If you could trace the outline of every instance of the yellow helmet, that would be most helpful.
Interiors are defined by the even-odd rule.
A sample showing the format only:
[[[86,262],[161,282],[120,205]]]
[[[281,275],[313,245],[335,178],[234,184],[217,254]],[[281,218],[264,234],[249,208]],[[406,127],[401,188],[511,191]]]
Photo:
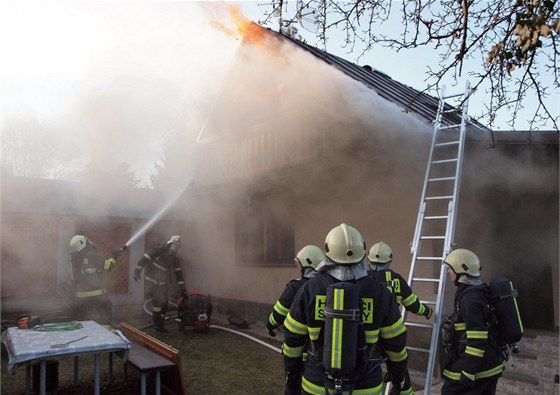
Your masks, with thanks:
[[[344,265],[351,265],[359,262],[364,258],[366,251],[365,241],[359,231],[353,227],[343,223],[342,224],[332,229],[327,235],[325,241],[325,246],[326,256],[331,260],[336,263]]]
[[[75,253],[80,251],[84,249],[88,244],[88,239],[86,236],[80,235],[75,235],[70,239],[69,246],[70,253]]]
[[[480,270],[481,268],[479,259],[477,255],[471,251],[467,249],[456,249],[447,255],[444,260],[443,263],[451,267],[453,271],[457,274],[467,274],[471,276],[478,277],[480,276]]]
[[[368,259],[371,263],[378,264],[384,264],[392,262],[393,256],[393,252],[390,246],[382,241],[380,241],[372,246],[369,250]]]
[[[173,235],[166,244],[168,245],[173,244],[179,246],[177,247],[181,247],[182,243],[181,236],[177,235]]]
[[[295,260],[300,264],[302,268],[311,268],[316,269],[319,263],[324,260],[325,256],[324,252],[318,247],[313,245],[307,245],[298,252]]]

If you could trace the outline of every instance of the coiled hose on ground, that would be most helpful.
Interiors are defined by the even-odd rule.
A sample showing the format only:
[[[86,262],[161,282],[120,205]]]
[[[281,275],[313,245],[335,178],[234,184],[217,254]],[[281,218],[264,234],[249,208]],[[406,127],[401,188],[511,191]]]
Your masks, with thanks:
[[[282,353],[281,349],[273,346],[259,339],[242,332],[237,331],[232,329],[216,325],[211,324],[210,327],[211,328],[217,329],[229,332],[246,338],[257,343],[266,347],[278,353]],[[151,299],[147,299],[143,305],[143,310],[151,316],[152,312],[148,309],[148,305],[151,301]],[[166,320],[172,320],[180,322],[180,320],[177,315],[168,317]],[[169,301],[169,305],[176,307],[178,306],[173,302]],[[152,324],[140,329],[144,330],[154,325]]]

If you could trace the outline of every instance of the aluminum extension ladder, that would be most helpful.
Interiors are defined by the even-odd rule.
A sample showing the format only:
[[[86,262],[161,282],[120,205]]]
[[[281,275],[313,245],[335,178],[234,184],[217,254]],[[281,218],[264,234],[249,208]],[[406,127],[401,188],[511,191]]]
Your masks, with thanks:
[[[464,93],[446,96],[444,86],[440,91],[439,104],[434,126],[432,141],[413,240],[411,244],[412,258],[408,282],[414,293],[418,295],[422,303],[432,307],[434,312],[430,320],[407,313],[403,307],[402,311],[403,319],[408,331],[414,330],[418,335],[414,340],[420,339],[420,343],[428,341],[428,332],[432,331],[429,346],[423,347],[408,346],[409,354],[417,352],[428,356],[425,381],[424,394],[430,394],[435,365],[438,357],[439,329],[441,325],[444,302],[445,283],[447,271],[442,259],[451,251],[454,235],[466,130],[468,121],[468,100],[470,93],[470,86],[468,81]],[[447,99],[456,105],[447,104]]]

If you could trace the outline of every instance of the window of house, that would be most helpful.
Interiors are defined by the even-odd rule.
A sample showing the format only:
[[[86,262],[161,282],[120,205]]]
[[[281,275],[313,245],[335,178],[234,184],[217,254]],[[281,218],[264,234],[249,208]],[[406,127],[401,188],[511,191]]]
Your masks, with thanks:
[[[271,214],[258,214],[252,213],[248,214],[238,215],[236,222],[236,259],[238,264],[265,265],[293,265],[293,260],[295,255],[294,236],[294,231],[292,226],[280,221]]]

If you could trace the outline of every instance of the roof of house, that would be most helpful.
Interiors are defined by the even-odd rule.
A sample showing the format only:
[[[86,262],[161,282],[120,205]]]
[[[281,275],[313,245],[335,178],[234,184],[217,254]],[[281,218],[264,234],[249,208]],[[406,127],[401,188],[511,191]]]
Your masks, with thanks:
[[[432,96],[401,83],[393,79],[386,74],[367,66],[360,66],[342,58],[324,51],[292,37],[267,29],[273,34],[281,39],[289,41],[339,70],[354,79],[362,83],[376,92],[383,98],[402,107],[405,112],[412,112],[417,114],[429,123],[433,122],[436,116],[439,103],[439,98]],[[461,120],[460,114],[456,112],[445,113],[441,125],[455,124],[459,124]],[[489,130],[485,126],[475,121],[470,123],[483,130]],[[446,104],[444,110],[449,110],[453,108],[450,104]],[[464,92],[453,92],[460,95]]]

